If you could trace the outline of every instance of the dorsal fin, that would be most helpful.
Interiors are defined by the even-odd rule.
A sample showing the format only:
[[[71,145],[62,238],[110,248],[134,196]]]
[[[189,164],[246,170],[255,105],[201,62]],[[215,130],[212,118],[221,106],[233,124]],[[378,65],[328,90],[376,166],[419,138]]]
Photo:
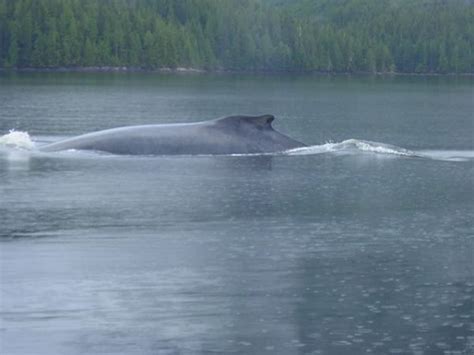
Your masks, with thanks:
[[[275,118],[273,115],[267,114],[266,115],[254,116],[239,115],[226,117],[215,120],[217,124],[234,125],[244,123],[254,125],[258,128],[262,129],[267,128],[272,128],[271,124]]]

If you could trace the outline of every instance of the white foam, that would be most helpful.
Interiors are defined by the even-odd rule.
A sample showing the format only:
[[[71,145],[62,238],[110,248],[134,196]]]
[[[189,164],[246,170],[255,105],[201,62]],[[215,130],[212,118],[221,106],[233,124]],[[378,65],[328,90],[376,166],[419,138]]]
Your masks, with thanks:
[[[7,135],[0,136],[0,146],[3,146],[11,148],[16,148],[29,150],[34,149],[35,145],[27,132],[17,131],[11,130]]]

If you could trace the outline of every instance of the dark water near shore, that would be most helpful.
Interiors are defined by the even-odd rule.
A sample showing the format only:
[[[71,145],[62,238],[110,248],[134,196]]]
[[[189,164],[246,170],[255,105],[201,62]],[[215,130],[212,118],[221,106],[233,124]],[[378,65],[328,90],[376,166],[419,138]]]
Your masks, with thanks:
[[[314,145],[304,150],[277,156],[123,157],[81,152],[41,153],[23,143],[0,138],[0,354],[205,354],[209,353],[282,354],[472,354],[474,350],[474,203],[473,82],[470,78],[404,77],[390,78],[133,74],[4,74],[0,74],[0,137],[11,129],[28,132],[36,146],[67,136],[124,125],[173,122],[191,122],[239,113],[276,115],[275,128],[296,139]]]

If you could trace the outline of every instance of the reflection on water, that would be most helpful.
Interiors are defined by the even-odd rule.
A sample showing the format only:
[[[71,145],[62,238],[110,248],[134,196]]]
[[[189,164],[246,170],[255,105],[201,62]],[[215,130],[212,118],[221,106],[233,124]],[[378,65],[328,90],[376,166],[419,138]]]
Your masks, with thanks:
[[[3,159],[1,159],[0,163],[0,167],[3,169],[13,171],[26,171],[30,169],[30,160],[31,156],[29,152],[23,152],[25,151],[11,149],[5,154],[0,154],[0,156],[3,155]]]
[[[57,116],[77,111],[74,100],[54,106],[58,85],[68,86],[73,97],[80,89],[84,118],[66,136],[115,122],[98,122],[91,103],[118,94],[117,109],[126,112],[137,96],[127,101],[122,94],[130,85],[137,90],[142,79],[150,94],[138,106],[151,117],[157,109],[155,96],[184,116],[193,103],[202,102],[196,109],[209,119],[227,108],[211,102],[215,95],[236,95],[235,88],[248,88],[263,107],[276,98],[282,81],[301,94],[300,108],[288,107],[287,116],[300,117],[302,121],[281,120],[287,132],[297,132],[304,125],[307,137],[319,135],[319,128],[334,125],[352,136],[385,142],[441,156],[441,152],[462,150],[462,159],[437,160],[353,149],[353,140],[348,150],[305,155],[201,157],[121,157],[75,152],[48,154],[11,149],[0,149],[0,352],[7,354],[194,354],[198,353],[309,354],[471,354],[474,349],[473,295],[473,164],[465,138],[470,128],[467,110],[453,113],[453,120],[446,122],[435,115],[453,106],[468,107],[465,85],[417,84],[408,96],[406,84],[394,82],[330,82],[293,81],[276,77],[273,81],[190,78],[185,100],[181,80],[169,78],[170,89],[143,78],[90,81],[72,76],[51,82],[32,77],[11,81],[8,94],[26,90],[34,96],[30,107],[7,105],[11,116],[25,123],[25,130],[50,134],[67,127]],[[318,126],[303,118],[301,107],[312,107],[310,91],[327,92],[323,99],[353,103],[346,87],[356,88],[363,103],[378,92],[388,111],[387,116],[356,117],[362,127],[374,121],[391,135],[386,141],[360,135],[357,125],[338,116],[338,108],[322,107],[328,116]],[[418,100],[439,101],[403,118],[402,123],[415,122],[409,134],[393,129],[392,113]],[[443,147],[432,147],[431,135],[423,133],[419,120],[430,126],[430,119],[451,135]],[[235,107],[248,104],[247,93],[232,98]],[[182,101],[182,109],[173,108],[176,93]],[[379,100],[365,112],[379,113]],[[435,129],[435,141],[447,136]],[[54,119],[45,114],[33,115],[46,109]],[[7,96],[0,86],[0,101]],[[440,102],[439,90],[446,94]],[[81,91],[77,79],[87,90]],[[274,112],[284,108],[276,104]],[[127,123],[136,123],[137,115]]]

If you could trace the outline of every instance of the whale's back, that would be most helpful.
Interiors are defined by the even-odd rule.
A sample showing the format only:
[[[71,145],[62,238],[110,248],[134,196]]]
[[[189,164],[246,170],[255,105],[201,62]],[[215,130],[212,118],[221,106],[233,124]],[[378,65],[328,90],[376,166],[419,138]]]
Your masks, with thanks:
[[[270,153],[300,147],[305,145],[274,130],[271,125],[274,118],[271,114],[261,116],[232,116],[209,121],[185,124],[172,124],[133,126],[117,128],[85,134],[41,147],[42,151],[48,152],[73,149],[78,150],[91,150],[107,152],[115,154],[140,155],[168,155],[227,154]]]

